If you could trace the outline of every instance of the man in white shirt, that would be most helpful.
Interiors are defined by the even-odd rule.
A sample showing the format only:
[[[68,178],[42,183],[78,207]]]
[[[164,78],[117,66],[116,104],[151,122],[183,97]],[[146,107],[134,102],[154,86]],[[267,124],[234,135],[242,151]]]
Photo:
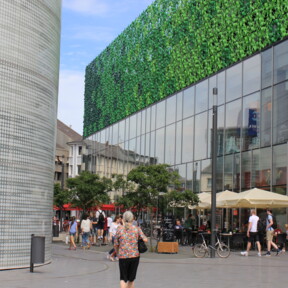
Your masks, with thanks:
[[[251,215],[249,218],[249,223],[247,231],[247,235],[248,239],[247,247],[246,251],[241,252],[241,255],[244,256],[248,256],[249,251],[251,247],[251,242],[254,241],[256,242],[258,250],[258,256],[261,256],[261,247],[259,239],[258,231],[257,227],[259,219],[260,218],[256,215],[256,211],[253,209],[251,209]]]
[[[103,240],[103,236],[105,220],[106,215],[105,214],[103,210],[101,210],[98,206],[98,210],[96,212],[97,223],[98,235],[98,240]]]

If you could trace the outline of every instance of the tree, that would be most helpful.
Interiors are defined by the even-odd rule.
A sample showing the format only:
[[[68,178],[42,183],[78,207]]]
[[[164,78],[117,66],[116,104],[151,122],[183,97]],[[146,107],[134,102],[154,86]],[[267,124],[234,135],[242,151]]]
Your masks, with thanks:
[[[53,201],[54,205],[58,207],[60,210],[60,229],[62,232],[62,215],[64,208],[64,204],[65,204],[69,203],[70,199],[70,192],[67,190],[63,190],[60,185],[59,183],[55,183],[54,186],[54,196]]]
[[[89,208],[90,208],[101,203],[105,203],[110,201],[109,197],[107,192],[111,190],[111,181],[106,178],[101,178],[97,175],[87,171],[83,171],[80,175],[75,177],[76,178],[71,178],[67,179],[67,186],[70,190],[71,194],[71,203],[76,207],[82,208],[85,213]]]
[[[182,191],[178,191],[174,190],[166,194],[165,197],[172,207],[186,207],[196,205],[199,203],[199,199],[198,195],[189,190]]]

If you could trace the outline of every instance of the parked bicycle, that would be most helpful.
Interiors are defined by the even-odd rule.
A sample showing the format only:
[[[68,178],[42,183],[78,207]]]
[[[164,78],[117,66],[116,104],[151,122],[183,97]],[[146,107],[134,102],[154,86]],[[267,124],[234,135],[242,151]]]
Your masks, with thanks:
[[[216,235],[217,243],[216,241],[215,247],[208,245],[207,244],[204,237],[202,233],[200,233],[198,234],[202,236],[203,241],[201,244],[197,244],[192,248],[194,252],[195,257],[199,258],[203,258],[207,253],[209,257],[211,249],[216,250],[217,253],[219,257],[223,258],[227,258],[230,254],[230,248],[224,243],[219,240],[219,238],[217,234]]]

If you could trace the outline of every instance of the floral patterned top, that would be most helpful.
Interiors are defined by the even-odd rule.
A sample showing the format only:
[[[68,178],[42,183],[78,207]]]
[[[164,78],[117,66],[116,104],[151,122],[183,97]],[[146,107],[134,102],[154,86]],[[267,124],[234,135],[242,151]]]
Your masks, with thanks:
[[[118,226],[114,241],[114,246],[117,248],[119,245],[119,252],[117,256],[120,258],[130,258],[139,257],[138,244],[138,240],[139,238],[146,239],[145,235],[144,234],[141,229],[141,228],[131,225],[129,229],[127,230],[123,227],[125,226],[119,225],[121,226]]]

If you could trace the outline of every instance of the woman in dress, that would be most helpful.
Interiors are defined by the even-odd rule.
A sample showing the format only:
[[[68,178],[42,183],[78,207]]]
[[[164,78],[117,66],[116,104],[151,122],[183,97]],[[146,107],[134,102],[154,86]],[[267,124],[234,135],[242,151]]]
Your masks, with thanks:
[[[140,227],[137,227],[132,225],[134,217],[131,211],[126,211],[123,215],[123,226],[118,226],[114,241],[114,247],[119,258],[120,280],[120,288],[134,288],[134,280],[136,279],[137,269],[138,268],[140,255],[138,249],[138,239],[142,238],[144,242],[147,242],[147,239]]]

